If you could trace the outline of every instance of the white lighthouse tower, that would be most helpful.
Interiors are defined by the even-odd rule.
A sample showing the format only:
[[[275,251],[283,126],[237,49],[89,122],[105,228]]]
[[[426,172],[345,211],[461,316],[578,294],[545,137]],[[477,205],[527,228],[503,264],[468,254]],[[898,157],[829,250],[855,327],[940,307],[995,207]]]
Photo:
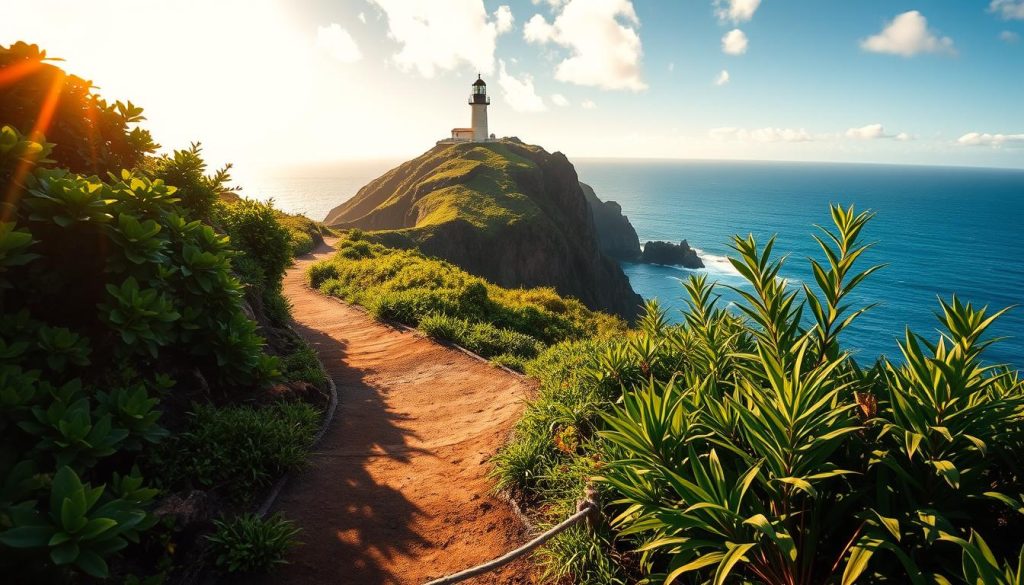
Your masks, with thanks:
[[[478,78],[472,85],[472,92],[467,103],[471,106],[471,127],[461,128],[452,128],[451,137],[438,141],[438,144],[451,144],[463,142],[486,142],[494,137],[488,133],[488,126],[487,107],[491,103],[486,91],[486,84],[478,73]]]
[[[472,129],[473,141],[482,142],[488,139],[488,129],[487,110],[490,100],[486,93],[486,84],[479,74],[477,79],[472,86],[472,93],[468,102],[472,110]]]

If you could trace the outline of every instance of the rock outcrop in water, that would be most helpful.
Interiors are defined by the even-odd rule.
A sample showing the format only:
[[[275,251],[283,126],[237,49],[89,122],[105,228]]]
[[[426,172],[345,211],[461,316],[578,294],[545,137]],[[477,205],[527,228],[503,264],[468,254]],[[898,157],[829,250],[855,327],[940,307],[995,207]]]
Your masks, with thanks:
[[[601,201],[589,185],[581,183],[581,187],[591,207],[591,211],[602,252],[620,261],[683,266],[687,268],[704,268],[703,264],[695,251],[691,248],[686,240],[676,244],[670,242],[656,241],[649,242],[641,249],[637,233],[627,217],[623,215],[621,206],[615,201]]]
[[[613,258],[624,261],[636,262],[641,258],[641,248],[637,234],[627,217],[623,215],[621,206],[616,201],[601,201],[597,196],[592,187],[584,183],[579,183],[590,206],[596,230],[601,251]]]
[[[362,188],[353,198],[331,210],[324,222],[333,227],[372,230],[370,237],[392,247],[419,248],[424,253],[448,261],[504,287],[553,287],[561,294],[576,297],[591,308],[611,312],[632,320],[637,316],[642,302],[616,261],[603,253],[591,208],[575,170],[565,156],[511,139],[493,142],[438,145],[417,158],[400,165]]]
[[[660,241],[650,241],[645,244],[640,261],[645,263],[669,265],[678,265],[692,269],[705,267],[695,250],[689,247],[688,241],[684,240],[678,244]]]

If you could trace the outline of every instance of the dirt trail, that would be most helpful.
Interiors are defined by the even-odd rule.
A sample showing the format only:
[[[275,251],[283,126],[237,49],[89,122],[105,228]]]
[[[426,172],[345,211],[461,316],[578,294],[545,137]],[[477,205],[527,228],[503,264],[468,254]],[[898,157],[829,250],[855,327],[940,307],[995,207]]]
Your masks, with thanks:
[[[318,352],[338,387],[339,404],[335,419],[306,470],[292,478],[274,508],[302,526],[301,545],[289,553],[290,564],[272,572],[263,582],[279,584],[418,584],[483,562],[513,549],[524,541],[522,524],[505,503],[490,495],[492,484],[486,477],[489,457],[496,452],[520,414],[529,383],[419,335],[380,324],[362,312],[317,293],[305,285],[303,273],[309,264],[333,252],[327,245],[298,260],[285,276],[283,291],[292,304],[297,330]],[[528,583],[526,566],[522,563],[469,583]]]

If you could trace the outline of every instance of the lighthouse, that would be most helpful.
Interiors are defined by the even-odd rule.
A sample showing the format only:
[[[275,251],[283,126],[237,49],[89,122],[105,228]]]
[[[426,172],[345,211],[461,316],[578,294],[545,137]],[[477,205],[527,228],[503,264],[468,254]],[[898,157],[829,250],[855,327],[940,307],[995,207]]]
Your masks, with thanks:
[[[486,84],[478,73],[478,78],[472,85],[472,92],[468,102],[471,107],[472,112],[471,125],[472,129],[473,141],[480,142],[486,141],[489,135],[488,131],[487,108],[490,102],[486,92]]]
[[[495,139],[488,131],[487,107],[491,103],[486,91],[486,84],[478,73],[478,78],[472,85],[472,92],[467,102],[471,107],[471,127],[452,128],[450,138],[439,140],[437,144],[452,144],[462,142],[484,142]]]

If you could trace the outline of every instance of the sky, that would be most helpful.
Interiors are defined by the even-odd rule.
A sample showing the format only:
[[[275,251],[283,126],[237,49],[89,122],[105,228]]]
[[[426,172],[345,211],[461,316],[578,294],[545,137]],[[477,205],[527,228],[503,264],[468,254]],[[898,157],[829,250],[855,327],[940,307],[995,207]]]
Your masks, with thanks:
[[[38,44],[71,72],[93,80],[106,99],[130,100],[146,109],[146,126],[167,150],[201,140],[212,163],[233,162],[245,172],[366,159],[403,159],[422,153],[457,126],[469,126],[468,94],[478,72],[488,82],[490,131],[579,157],[628,157],[900,163],[1024,168],[1024,0],[427,0],[0,0],[0,46],[21,40]]]

